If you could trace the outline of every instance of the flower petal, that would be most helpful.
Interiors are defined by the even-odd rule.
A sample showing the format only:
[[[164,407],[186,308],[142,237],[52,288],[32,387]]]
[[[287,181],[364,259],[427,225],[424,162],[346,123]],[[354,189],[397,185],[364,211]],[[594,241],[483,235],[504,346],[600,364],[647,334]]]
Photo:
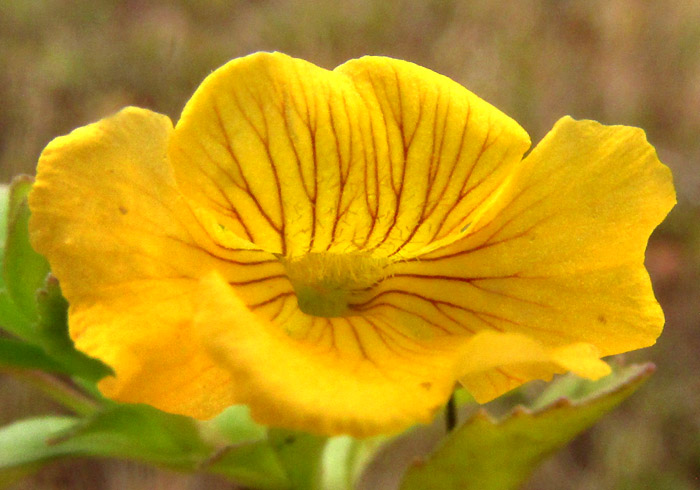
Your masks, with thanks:
[[[214,357],[227,366],[237,381],[238,401],[250,405],[252,416],[260,423],[324,434],[346,433],[360,437],[398,430],[416,422],[428,422],[453,390],[455,376],[453,355],[417,348],[411,355],[407,350],[400,360],[388,350],[374,361],[368,351],[352,353],[360,345],[341,329],[343,319],[319,319],[338,322],[329,325],[329,330],[336,338],[337,348],[331,349],[305,341],[292,339],[277,326],[263,320],[248,309],[221,277],[215,273],[203,279],[195,330]],[[365,339],[364,349],[377,348]]]
[[[29,199],[32,214],[30,228],[32,244],[36,250],[49,258],[53,271],[61,281],[63,291],[70,302],[100,295],[100,287],[143,279],[194,276],[202,261],[212,263],[203,244],[207,239],[192,213],[182,202],[182,198],[175,185],[165,152],[173,128],[168,117],[142,109],[126,108],[114,116],[76,130],[51,142],[43,152],[38,165],[36,181]]]
[[[182,414],[201,419],[211,418],[238,400],[235,394],[236,385],[229,372],[214,362],[201,345],[193,330],[194,309],[193,300],[198,294],[199,282],[191,280],[152,280],[130,283],[104,291],[104,297],[92,304],[78,302],[71,305],[70,312],[71,332],[77,348],[104,361],[114,369],[115,374],[100,381],[99,388],[105,396],[121,402],[146,403],[167,412]]]
[[[105,379],[100,386],[106,395],[120,400],[149,403],[165,410],[202,417],[211,416],[231,403],[230,377],[228,373],[215,367],[204,351],[191,338],[192,309],[191,292],[198,284],[197,278],[208,270],[217,269],[241,282],[261,274],[260,267],[235,266],[232,252],[216,247],[185,203],[174,182],[165,151],[173,127],[167,117],[141,109],[127,108],[114,116],[79,129],[50,143],[41,156],[35,185],[30,195],[31,219],[30,228],[33,247],[47,257],[70,305],[69,320],[71,335],[79,349],[104,361],[116,371],[116,378]]]
[[[529,136],[516,122],[454,81],[413,63],[381,57],[364,57],[341,65],[334,70],[351,78],[365,105],[369,108],[372,146],[375,155],[367,163],[368,198],[373,219],[366,246],[390,255],[409,256],[439,240],[459,235],[462,227],[474,219],[474,212],[484,202],[490,199],[519,164],[530,143]]]
[[[501,202],[490,203],[500,212],[483,211],[481,220],[473,223],[460,240],[418,258],[394,265],[394,273],[379,285],[373,299],[356,306],[369,313],[379,311],[407,325],[406,315],[413,315],[415,325],[429,318],[435,335],[466,335],[483,330],[521,333],[552,349],[580,342],[593,345],[604,356],[652,345],[663,327],[663,314],[654,297],[649,278],[643,264],[645,247],[649,234],[676,202],[669,170],[660,163],[641,130],[625,127],[606,127],[594,122],[563,119],[526,159],[521,174],[501,197]],[[481,388],[474,382],[470,386],[477,398],[484,398],[479,389],[493,394],[489,377],[497,377],[510,387],[540,376],[516,367],[506,373],[486,372]]]
[[[187,104],[177,125],[170,152],[177,178],[184,193],[211,211],[222,227],[270,252],[287,255],[297,255],[308,250],[313,240],[324,247],[334,234],[333,225],[337,220],[328,220],[328,214],[340,216],[340,181],[356,180],[358,155],[353,155],[349,134],[351,125],[360,123],[348,115],[348,107],[356,104],[348,83],[332,83],[332,74],[309,63],[279,54],[261,53],[234,60],[216,71],[205,80]]]
[[[459,232],[478,205],[492,197],[529,147],[529,136],[514,121],[449,79],[410,63],[379,57],[368,57],[346,63],[332,72],[278,53],[259,53],[232,61],[208,77],[190,100],[177,125],[170,152],[177,178],[185,194],[204,207],[212,208],[216,221],[227,230],[269,252],[294,257],[308,252],[374,250],[378,253],[408,255],[434,241]]]
[[[553,373],[567,370],[588,378],[597,379],[610,373],[610,367],[600,359],[597,349],[591,344],[577,343],[555,348],[548,348],[538,341],[519,333],[501,333],[490,331],[482,331],[473,336],[463,349],[459,368],[462,373],[460,381],[475,397],[478,402],[485,403],[531,379],[550,379]]]

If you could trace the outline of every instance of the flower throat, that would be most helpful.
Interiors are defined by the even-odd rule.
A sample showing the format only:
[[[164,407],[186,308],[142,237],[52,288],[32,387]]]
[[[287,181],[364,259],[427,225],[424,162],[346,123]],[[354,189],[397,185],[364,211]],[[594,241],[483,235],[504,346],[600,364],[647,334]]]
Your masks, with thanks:
[[[352,299],[356,302],[361,300],[371,288],[387,276],[387,268],[391,261],[385,257],[375,257],[360,252],[348,253],[309,253],[299,257],[280,259],[285,266],[288,277],[294,288],[299,307],[306,314],[322,317],[336,317],[347,316],[351,311],[348,306]]]

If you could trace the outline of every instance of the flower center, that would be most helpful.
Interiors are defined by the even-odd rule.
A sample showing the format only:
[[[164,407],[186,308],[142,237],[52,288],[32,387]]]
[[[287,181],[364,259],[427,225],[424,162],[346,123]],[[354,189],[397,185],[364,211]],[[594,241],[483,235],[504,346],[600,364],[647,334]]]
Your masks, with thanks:
[[[369,290],[386,276],[390,259],[383,257],[374,257],[361,252],[351,253],[309,253],[299,257],[281,259],[286,269],[288,277],[294,288],[300,309],[307,314],[322,317],[339,317],[348,315],[348,305],[351,299],[355,301],[368,294]]]

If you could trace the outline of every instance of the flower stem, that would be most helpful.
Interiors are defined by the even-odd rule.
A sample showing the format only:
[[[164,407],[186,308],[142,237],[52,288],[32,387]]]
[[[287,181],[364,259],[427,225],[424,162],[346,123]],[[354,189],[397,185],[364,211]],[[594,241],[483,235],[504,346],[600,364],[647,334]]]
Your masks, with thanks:
[[[41,391],[45,394],[71,411],[78,415],[85,416],[93,414],[98,409],[98,403],[78,389],[68,380],[40,371],[34,370],[9,370],[9,372],[18,378],[27,382]]]

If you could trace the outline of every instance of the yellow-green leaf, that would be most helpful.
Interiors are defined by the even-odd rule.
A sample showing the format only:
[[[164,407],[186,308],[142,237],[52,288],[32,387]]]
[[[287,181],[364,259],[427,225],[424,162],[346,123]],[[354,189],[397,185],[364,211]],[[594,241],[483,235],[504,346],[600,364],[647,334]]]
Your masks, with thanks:
[[[50,372],[55,372],[65,374],[71,373],[63,366],[50,357],[39,347],[14,339],[0,337],[0,368],[39,369]]]
[[[653,365],[649,364],[630,368],[614,374],[613,382],[608,382],[601,390],[578,401],[567,398],[559,398],[540,409],[533,411],[519,406],[504,420],[495,420],[482,410],[448,436],[426,460],[415,463],[405,474],[400,490],[454,490],[458,489],[499,490],[516,489],[526,480],[538,463],[586,429],[628,397],[651,375],[654,369]]]
[[[282,465],[277,445],[254,425],[245,411],[238,409],[228,413],[224,421],[201,423],[187,417],[165,413],[145,405],[110,405],[90,418],[58,417],[50,416],[19,421],[0,429],[0,484],[37,469],[45,462],[62,457],[90,457],[130,459],[188,472],[200,471],[218,474],[249,487],[264,489],[288,489],[291,469]]]
[[[0,185],[0,268],[0,304],[0,326],[16,334],[29,331],[30,325],[29,320],[22,315],[17,306],[12,300],[6,289],[3,268],[6,242],[8,230],[8,219],[10,212],[10,187],[7,185]]]
[[[8,206],[9,188],[6,184],[0,184],[0,259],[2,258],[3,254],[7,231]],[[2,278],[0,274],[0,285],[2,285]]]
[[[269,442],[275,450],[280,461],[288,474],[293,489],[311,489],[318,488],[322,478],[322,453],[327,440],[323,437],[301,432],[272,429],[269,433]]]
[[[27,202],[27,196],[32,186],[32,178],[25,176],[20,176],[15,178],[10,187],[7,221],[7,234],[4,247],[3,275],[5,288],[9,297],[23,316],[30,320],[35,320],[37,316],[36,291],[42,286],[49,271],[49,266],[45,258],[34,251],[29,242],[28,227],[30,212]]]
[[[46,443],[49,438],[70,429],[79,423],[79,419],[61,416],[49,416],[15,422],[7,426],[0,428],[0,489],[40,468],[43,463],[55,457],[61,451]]]

